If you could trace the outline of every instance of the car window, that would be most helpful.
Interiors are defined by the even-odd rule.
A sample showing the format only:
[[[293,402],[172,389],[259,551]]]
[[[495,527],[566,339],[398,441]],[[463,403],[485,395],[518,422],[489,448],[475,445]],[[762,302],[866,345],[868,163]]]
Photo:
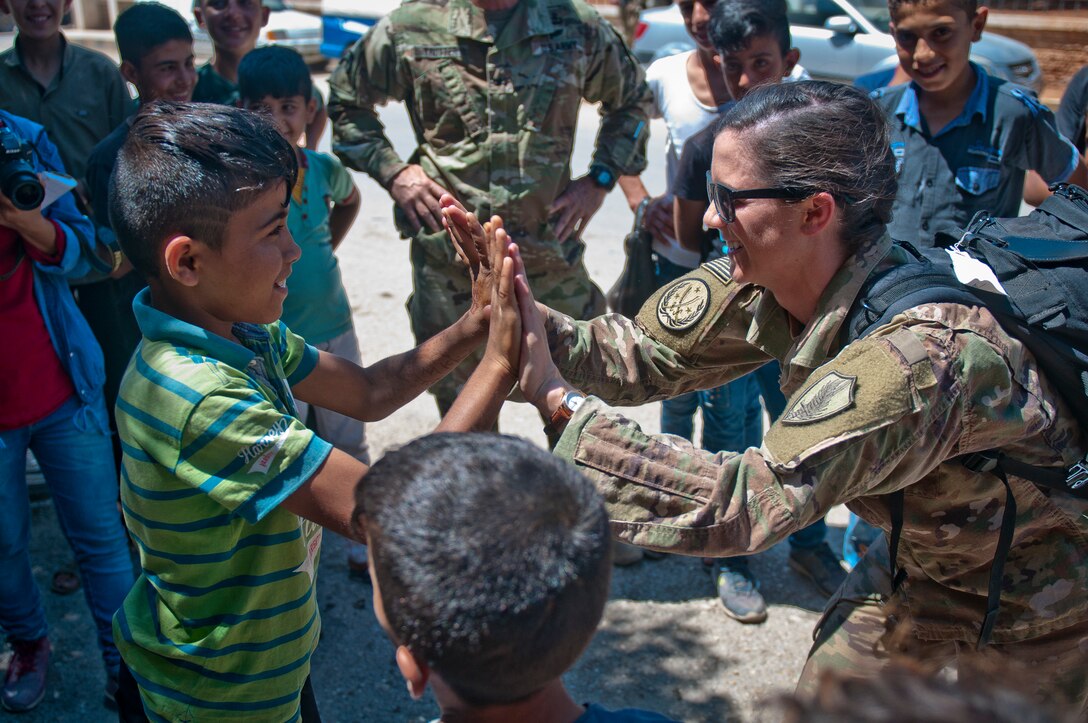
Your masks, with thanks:
[[[788,15],[792,24],[815,27],[823,27],[827,19],[833,16],[846,14],[833,0],[788,0]]]
[[[890,15],[886,0],[853,0],[854,7],[881,32],[887,32],[890,19]]]

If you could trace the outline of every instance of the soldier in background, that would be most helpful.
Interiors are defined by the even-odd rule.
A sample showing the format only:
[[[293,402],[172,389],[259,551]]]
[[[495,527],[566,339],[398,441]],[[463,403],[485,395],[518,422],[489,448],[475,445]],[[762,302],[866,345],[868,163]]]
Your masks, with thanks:
[[[543,302],[575,318],[589,318],[605,311],[603,295],[589,277],[583,262],[582,232],[620,175],[637,175],[644,167],[650,97],[642,72],[611,25],[580,0],[408,0],[372,28],[347,54],[331,78],[329,112],[334,128],[333,150],[348,167],[368,173],[388,190],[395,203],[395,218],[402,236],[412,239],[413,293],[407,305],[417,341],[431,337],[461,315],[470,303],[470,283],[443,232],[439,199],[447,191],[482,218],[501,213],[512,236],[520,246],[531,282]],[[588,175],[571,180],[570,161],[581,100],[600,102],[602,120]],[[407,163],[393,150],[374,109],[390,100],[404,100],[419,146]],[[478,359],[474,356],[431,390],[444,414]]]

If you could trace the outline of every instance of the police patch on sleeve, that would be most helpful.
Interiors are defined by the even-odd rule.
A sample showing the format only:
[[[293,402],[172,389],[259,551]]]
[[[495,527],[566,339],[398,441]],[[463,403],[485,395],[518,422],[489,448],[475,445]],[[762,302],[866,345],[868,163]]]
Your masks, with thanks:
[[[657,317],[660,324],[667,329],[674,331],[680,331],[690,328],[701,320],[709,308],[710,292],[708,284],[700,278],[681,278],[661,294],[657,309]]]
[[[823,377],[797,397],[781,418],[782,424],[806,424],[831,417],[853,406],[857,377],[852,375],[843,375],[836,371],[832,371]]]

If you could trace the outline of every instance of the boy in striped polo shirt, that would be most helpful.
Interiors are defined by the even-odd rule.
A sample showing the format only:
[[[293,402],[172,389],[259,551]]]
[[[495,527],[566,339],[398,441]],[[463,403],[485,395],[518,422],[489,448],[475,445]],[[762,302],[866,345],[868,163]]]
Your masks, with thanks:
[[[388,415],[450,371],[491,332],[486,360],[440,428],[458,430],[490,426],[515,378],[520,327],[512,293],[514,259],[498,255],[474,266],[473,306],[456,324],[412,350],[364,368],[311,347],[278,321],[291,269],[300,252],[284,224],[298,165],[292,148],[265,117],[241,109],[200,104],[153,103],[142,109],[119,156],[109,205],[113,226],[128,258],[150,284],[133,302],[143,339],[126,373],[116,410],[124,455],[121,496],[125,519],[139,549],[142,574],[114,618],[115,636],[124,661],[118,697],[122,720],[185,721],[218,720],[276,721],[319,720],[309,680],[309,661],[321,629],[314,585],[323,527],[350,537],[354,488],[368,468],[314,435],[297,418],[294,398],[371,421]],[[476,300],[494,285],[498,300],[490,313]]]

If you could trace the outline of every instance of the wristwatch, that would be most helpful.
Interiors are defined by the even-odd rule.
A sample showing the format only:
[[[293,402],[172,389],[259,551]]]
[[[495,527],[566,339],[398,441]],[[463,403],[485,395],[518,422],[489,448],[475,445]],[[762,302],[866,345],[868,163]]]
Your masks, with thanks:
[[[571,419],[574,414],[585,401],[586,397],[581,391],[572,390],[567,392],[563,397],[561,403],[552,414],[548,424],[544,431],[549,434],[554,434],[558,432],[565,423]]]
[[[592,164],[589,169],[589,176],[592,182],[599,187],[609,191],[613,189],[617,182],[617,178],[611,169],[601,164]]]

